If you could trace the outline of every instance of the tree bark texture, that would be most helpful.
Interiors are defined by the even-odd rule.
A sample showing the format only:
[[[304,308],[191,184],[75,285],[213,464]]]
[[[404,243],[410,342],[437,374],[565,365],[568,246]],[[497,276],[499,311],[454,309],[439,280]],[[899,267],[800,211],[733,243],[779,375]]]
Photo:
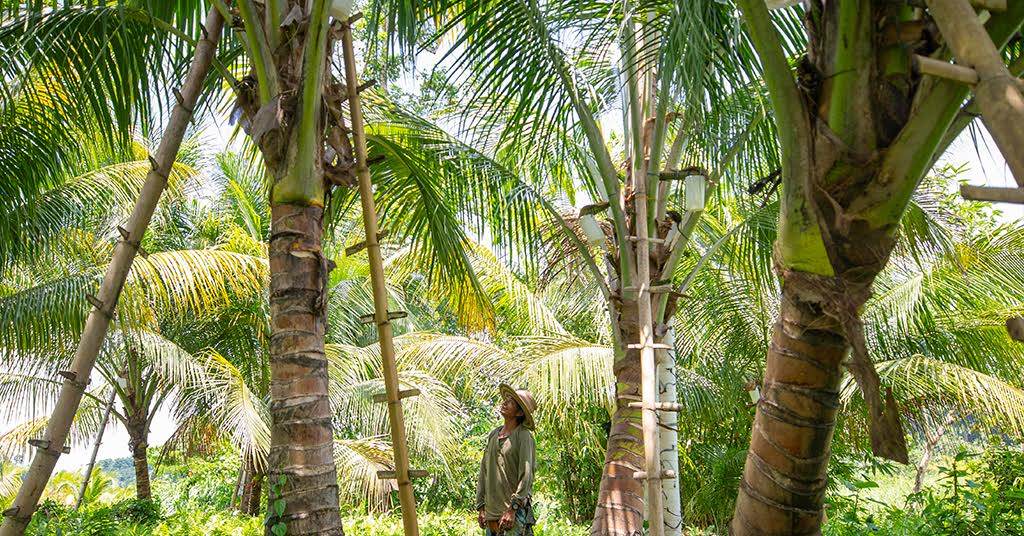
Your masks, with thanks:
[[[264,476],[263,472],[254,462],[251,456],[245,455],[242,468],[241,483],[241,492],[239,500],[239,510],[246,515],[254,516],[258,516],[260,513],[262,486]]]
[[[96,297],[105,310],[93,308],[87,320],[68,376],[62,388],[44,436],[51,447],[37,450],[11,508],[5,512],[6,518],[0,529],[1,536],[21,536],[28,524],[56,464],[62,448],[67,439],[73,420],[104,339],[126,278],[137,251],[137,246],[148,226],[166,184],[168,174],[174,162],[214,56],[224,21],[216,9],[211,9],[204,23],[209,36],[198,41],[192,65],[180,91],[182,102],[174,108],[154,158],[156,165],[147,175],[146,181],[125,227],[130,235],[118,244]]]
[[[616,381],[616,408],[612,416],[596,511],[590,532],[592,536],[637,536],[641,534],[644,520],[644,489],[643,482],[634,478],[634,472],[644,470],[644,457],[641,410],[628,407],[629,402],[641,402],[641,377],[639,351],[635,349],[627,349],[623,358],[615,363],[614,370]],[[621,309],[620,324],[624,341],[639,340],[636,304],[624,303]]]
[[[148,460],[148,428],[145,416],[130,416],[127,425],[130,440],[129,445],[133,461],[135,476],[136,498],[141,499],[148,499],[152,497]]]
[[[849,350],[840,326],[815,304],[801,301],[799,290],[787,285],[784,289],[780,318],[774,329],[766,370],[731,531],[738,535],[803,535],[820,534],[823,501],[827,483],[826,469],[839,401],[838,391],[842,374],[841,365]]]
[[[287,523],[287,534],[294,536],[313,534],[342,534],[340,519],[337,476],[334,461],[332,418],[328,395],[328,369],[324,350],[326,289],[329,267],[321,249],[323,208],[289,204],[274,204],[272,208],[272,226],[269,252],[271,273],[270,307],[271,311],[271,387],[272,441],[268,459],[270,502],[284,499],[285,511],[278,519],[273,511],[268,513],[267,531],[277,522]],[[277,485],[283,476],[283,484]]]

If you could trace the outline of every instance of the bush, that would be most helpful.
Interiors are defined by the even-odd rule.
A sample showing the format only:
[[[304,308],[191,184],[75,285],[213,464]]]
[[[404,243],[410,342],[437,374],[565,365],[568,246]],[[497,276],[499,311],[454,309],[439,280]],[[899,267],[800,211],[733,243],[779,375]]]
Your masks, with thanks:
[[[449,511],[445,512],[420,514],[418,517],[421,536],[480,536],[482,532],[478,525],[473,513]],[[343,519],[344,533],[362,536],[403,536],[401,517],[395,516],[349,517]],[[588,532],[587,527],[575,525],[562,521],[541,519],[534,529],[535,536],[586,536]]]
[[[161,521],[162,517],[160,504],[156,500],[150,499],[138,499],[134,498],[115,503],[110,508],[113,519],[120,523],[148,526],[152,526]]]

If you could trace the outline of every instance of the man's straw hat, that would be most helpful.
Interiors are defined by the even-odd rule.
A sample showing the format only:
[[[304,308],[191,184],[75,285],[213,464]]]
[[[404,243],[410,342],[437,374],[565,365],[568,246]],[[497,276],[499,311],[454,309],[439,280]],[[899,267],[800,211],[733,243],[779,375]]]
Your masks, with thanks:
[[[513,399],[524,412],[525,418],[522,425],[529,430],[534,430],[535,428],[533,413],[536,409],[537,405],[531,392],[527,390],[517,390],[506,384],[499,384],[499,392],[503,399],[506,397]]]

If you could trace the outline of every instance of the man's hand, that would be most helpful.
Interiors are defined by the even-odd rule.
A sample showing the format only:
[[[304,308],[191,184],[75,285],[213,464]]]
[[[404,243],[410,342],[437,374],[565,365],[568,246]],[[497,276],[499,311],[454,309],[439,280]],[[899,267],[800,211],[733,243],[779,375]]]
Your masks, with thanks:
[[[478,512],[478,523],[481,529],[482,528],[486,528],[485,511],[484,509],[480,509]]]
[[[504,512],[499,521],[499,530],[506,530],[512,528],[514,523],[515,515],[515,510],[509,509]]]

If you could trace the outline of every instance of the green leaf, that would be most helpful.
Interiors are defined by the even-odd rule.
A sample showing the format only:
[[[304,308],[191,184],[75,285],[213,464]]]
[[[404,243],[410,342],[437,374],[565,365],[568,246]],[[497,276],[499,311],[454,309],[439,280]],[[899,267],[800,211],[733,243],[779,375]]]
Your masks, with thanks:
[[[277,517],[282,516],[284,512],[286,507],[286,503],[284,499],[276,499],[273,504],[273,509]]]
[[[282,522],[279,522],[271,527],[271,532],[277,536],[283,536],[287,533],[287,528],[286,524]]]

